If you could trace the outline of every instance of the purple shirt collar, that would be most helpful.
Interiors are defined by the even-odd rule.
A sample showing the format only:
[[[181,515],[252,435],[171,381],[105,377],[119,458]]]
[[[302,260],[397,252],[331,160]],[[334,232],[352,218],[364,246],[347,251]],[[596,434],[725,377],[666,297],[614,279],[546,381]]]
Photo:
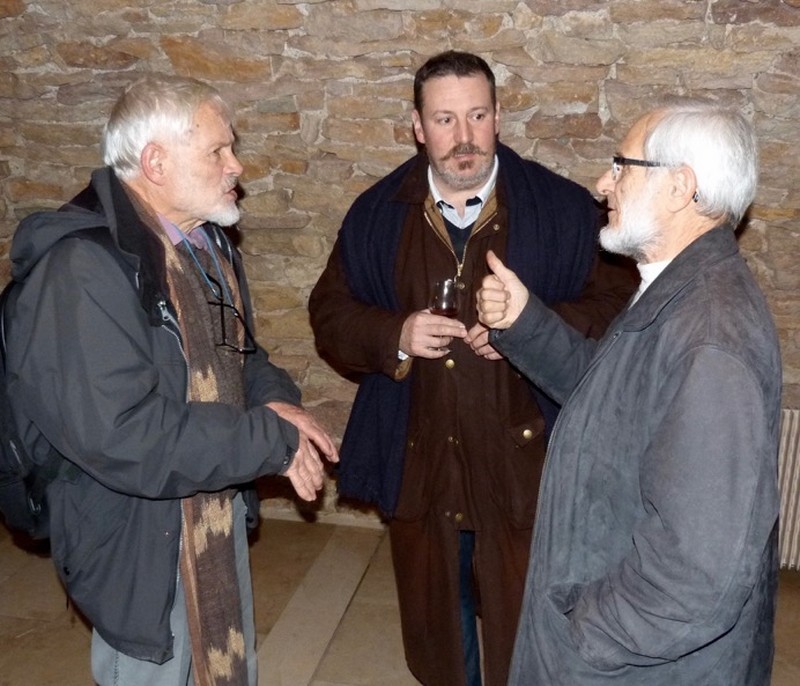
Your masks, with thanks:
[[[168,237],[172,243],[176,246],[186,239],[195,247],[202,249],[206,249],[206,244],[202,236],[202,232],[197,232],[193,230],[187,234],[180,229],[172,222],[161,214],[157,214],[158,218]]]

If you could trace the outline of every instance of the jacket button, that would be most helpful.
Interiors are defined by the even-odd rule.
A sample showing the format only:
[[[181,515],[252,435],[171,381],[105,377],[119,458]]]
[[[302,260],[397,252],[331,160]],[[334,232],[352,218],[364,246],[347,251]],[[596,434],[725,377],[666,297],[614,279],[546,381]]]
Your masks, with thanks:
[[[459,512],[454,515],[454,522],[459,523],[463,520],[464,516],[462,513]]]
[[[529,429],[525,429],[522,433],[523,438],[527,440],[530,440],[533,436],[533,431]]]
[[[455,361],[451,359],[447,359],[449,360],[446,360],[445,365],[447,369],[453,369],[455,366]]]

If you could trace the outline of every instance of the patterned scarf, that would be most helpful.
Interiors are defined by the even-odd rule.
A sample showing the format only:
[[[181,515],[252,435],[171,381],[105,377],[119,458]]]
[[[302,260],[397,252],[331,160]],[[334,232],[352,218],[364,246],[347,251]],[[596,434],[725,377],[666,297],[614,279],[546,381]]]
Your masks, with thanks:
[[[182,537],[180,572],[185,591],[195,686],[240,686],[247,683],[246,650],[235,558],[232,507],[233,489],[212,493],[202,492],[182,500]],[[243,309],[232,267],[217,253],[215,261],[208,250],[192,249],[183,244],[176,248],[162,231],[157,231],[165,247],[167,281],[171,300],[176,310],[190,373],[189,400],[222,402],[240,407],[245,405],[242,370],[243,355],[217,345],[222,339],[222,316],[226,316],[225,331],[239,333],[241,346],[243,333],[228,309],[220,307],[212,290],[218,284],[226,283],[238,311]]]

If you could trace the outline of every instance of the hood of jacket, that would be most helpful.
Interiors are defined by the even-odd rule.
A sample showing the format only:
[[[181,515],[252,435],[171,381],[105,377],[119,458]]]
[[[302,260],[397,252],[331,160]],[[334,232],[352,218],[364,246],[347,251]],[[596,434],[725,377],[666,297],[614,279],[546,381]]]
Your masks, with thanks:
[[[92,229],[107,230],[109,242],[120,252],[121,260],[129,264],[138,289],[143,308],[148,312],[155,326],[158,322],[158,303],[163,303],[167,292],[165,269],[164,250],[159,240],[144,224],[120,181],[110,167],[104,167],[93,171],[89,185],[75,197],[56,211],[45,211],[33,213],[21,222],[13,238],[10,256],[12,264],[11,273],[13,279],[22,282],[41,259],[58,240]]]

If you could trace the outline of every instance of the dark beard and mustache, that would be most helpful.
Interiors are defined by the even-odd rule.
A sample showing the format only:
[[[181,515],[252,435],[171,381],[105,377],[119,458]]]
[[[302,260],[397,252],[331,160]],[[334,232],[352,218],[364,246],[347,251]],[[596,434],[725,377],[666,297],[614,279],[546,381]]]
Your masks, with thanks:
[[[449,188],[459,191],[481,187],[490,177],[493,166],[493,155],[473,144],[465,143],[453,147],[446,155],[436,160],[429,159],[434,175],[442,179]],[[468,171],[476,164],[473,160],[457,162],[457,172],[446,168],[445,163],[458,157],[459,155],[475,155],[484,159],[479,159],[477,166],[472,174],[465,176],[458,173]]]

